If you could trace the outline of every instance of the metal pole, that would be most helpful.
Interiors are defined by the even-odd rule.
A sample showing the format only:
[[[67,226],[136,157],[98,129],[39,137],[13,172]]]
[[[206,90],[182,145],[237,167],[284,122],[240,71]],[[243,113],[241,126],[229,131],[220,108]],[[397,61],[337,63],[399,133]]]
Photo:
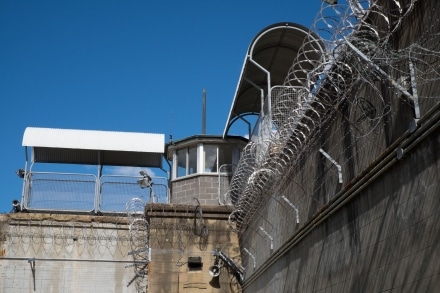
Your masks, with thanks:
[[[344,37],[344,39],[347,45],[358,55],[371,66],[381,75],[385,78],[397,89],[403,93],[403,94],[414,102],[414,97],[399,84],[384,71],[378,66],[375,64],[364,54],[352,44],[348,41],[348,39]]]
[[[202,98],[202,134],[206,134],[206,91],[207,90],[203,89]]]

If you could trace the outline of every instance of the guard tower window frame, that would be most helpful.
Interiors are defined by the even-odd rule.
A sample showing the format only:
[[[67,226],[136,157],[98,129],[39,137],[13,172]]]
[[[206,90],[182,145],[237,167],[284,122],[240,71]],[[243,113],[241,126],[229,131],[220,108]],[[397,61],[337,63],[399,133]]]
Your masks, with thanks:
[[[176,150],[176,173],[177,177],[181,177],[197,173],[198,168],[197,163],[197,146],[192,146],[188,147]]]
[[[231,146],[227,144],[211,144],[207,143],[203,145],[203,151],[204,149],[203,156],[204,154],[203,160],[204,164],[203,169],[205,173],[218,173],[221,166],[225,164],[233,164],[233,151]]]
[[[196,174],[218,174],[221,166],[225,164],[230,164],[237,163],[240,156],[240,151],[235,147],[228,144],[204,143],[198,143],[198,144],[185,147],[174,151],[173,168],[173,179],[177,179]]]
[[[218,146],[213,144],[204,144],[203,147],[203,159],[202,161],[204,165],[202,171],[203,169],[205,173],[217,173],[218,171]]]

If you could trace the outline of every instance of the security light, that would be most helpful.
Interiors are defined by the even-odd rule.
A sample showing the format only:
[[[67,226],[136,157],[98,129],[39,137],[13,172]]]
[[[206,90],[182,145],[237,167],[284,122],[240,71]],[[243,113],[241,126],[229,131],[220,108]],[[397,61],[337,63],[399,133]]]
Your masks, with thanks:
[[[153,183],[151,177],[146,172],[142,170],[142,171],[138,172],[144,177],[141,179],[137,180],[137,182],[142,189],[146,188],[151,187]]]
[[[218,277],[220,274],[220,266],[218,265],[214,265],[209,268],[209,274],[213,277]]]
[[[24,178],[25,174],[25,170],[21,169],[20,169],[16,170],[17,177],[18,175],[20,178]]]
[[[12,208],[13,212],[15,212],[16,213],[21,211],[21,207],[20,202],[16,199],[15,198],[12,202]]]
[[[338,1],[336,0],[321,0],[331,5],[336,5]]]

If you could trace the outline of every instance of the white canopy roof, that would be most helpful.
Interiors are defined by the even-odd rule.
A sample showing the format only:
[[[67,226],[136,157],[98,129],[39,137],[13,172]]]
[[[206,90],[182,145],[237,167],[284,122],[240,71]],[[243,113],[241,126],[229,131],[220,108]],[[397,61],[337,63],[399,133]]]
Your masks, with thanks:
[[[32,147],[32,162],[60,163],[87,164],[125,166],[161,167],[165,144],[165,138],[164,134],[143,133],[88,130],[45,128],[28,127],[25,131],[23,137],[22,145],[26,147]]]

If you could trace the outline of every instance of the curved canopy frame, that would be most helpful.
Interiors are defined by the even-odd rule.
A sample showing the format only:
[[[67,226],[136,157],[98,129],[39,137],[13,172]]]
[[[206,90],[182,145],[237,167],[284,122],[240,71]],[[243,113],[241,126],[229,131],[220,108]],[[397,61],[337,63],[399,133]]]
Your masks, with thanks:
[[[273,86],[282,85],[296,57],[306,38],[312,36],[318,40],[319,38],[302,25],[288,22],[281,22],[267,27],[260,31],[251,43],[246,54],[241,73],[224,131],[223,136],[227,136],[229,130],[233,123],[242,117],[250,115],[260,115],[266,96],[270,95],[270,90]]]

